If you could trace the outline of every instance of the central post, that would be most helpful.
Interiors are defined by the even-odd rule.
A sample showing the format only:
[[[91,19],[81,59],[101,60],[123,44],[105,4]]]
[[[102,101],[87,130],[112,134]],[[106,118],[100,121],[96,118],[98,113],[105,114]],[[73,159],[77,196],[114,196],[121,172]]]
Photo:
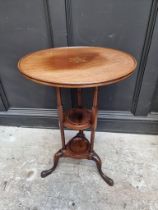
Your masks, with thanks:
[[[111,186],[114,184],[113,180],[105,175],[102,171],[102,165],[100,157],[97,155],[93,148],[94,148],[94,144],[95,132],[97,124],[98,101],[98,87],[94,87],[93,99],[92,108],[91,110],[84,108],[82,98],[82,89],[80,88],[77,89],[77,108],[73,108],[64,113],[64,111],[62,103],[61,90],[61,88],[56,88],[57,98],[57,104],[59,120],[59,124],[61,135],[62,144],[62,148],[54,155],[54,164],[52,168],[41,172],[41,177],[43,178],[47,176],[53,172],[57,166],[59,158],[62,157],[69,157],[79,159],[86,159],[95,161],[97,166],[98,171],[101,176],[107,184]],[[77,136],[73,137],[67,144],[65,141],[64,127],[75,130],[78,130]],[[84,134],[84,130],[89,128],[91,131],[90,140],[87,139]]]

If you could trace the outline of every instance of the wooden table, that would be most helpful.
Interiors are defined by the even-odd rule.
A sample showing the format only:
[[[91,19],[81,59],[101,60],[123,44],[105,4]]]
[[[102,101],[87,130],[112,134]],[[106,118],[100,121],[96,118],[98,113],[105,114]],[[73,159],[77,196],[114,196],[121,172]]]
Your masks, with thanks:
[[[19,69],[22,74],[29,79],[35,82],[51,86],[56,87],[57,99],[57,104],[59,119],[59,123],[61,135],[62,147],[54,156],[54,164],[52,168],[41,172],[41,177],[44,178],[53,172],[57,166],[60,157],[70,157],[78,159],[86,159],[95,161],[99,172],[104,181],[111,186],[114,184],[113,180],[105,175],[102,171],[102,165],[101,160],[94,150],[94,140],[97,123],[98,99],[98,87],[114,83],[129,77],[133,72],[136,67],[136,60],[131,55],[124,52],[109,48],[91,47],[65,47],[61,48],[48,49],[39,51],[26,55],[19,61],[18,66]],[[66,111],[63,109],[61,93],[61,88],[77,88],[77,107]],[[88,87],[92,87],[94,91],[92,106],[91,110],[85,108],[82,102],[82,93],[83,89]],[[67,143],[65,141],[64,127],[78,131],[77,135],[74,137]],[[83,130],[90,129],[91,133],[90,140],[86,139]]]

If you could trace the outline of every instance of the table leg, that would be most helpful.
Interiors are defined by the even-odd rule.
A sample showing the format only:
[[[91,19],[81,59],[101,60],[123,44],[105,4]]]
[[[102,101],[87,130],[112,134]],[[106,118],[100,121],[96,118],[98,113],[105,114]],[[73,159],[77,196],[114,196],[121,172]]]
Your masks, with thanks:
[[[103,173],[102,168],[102,163],[100,158],[97,154],[97,153],[93,151],[91,154],[89,159],[95,161],[97,166],[98,171],[100,175],[103,179],[108,185],[113,186],[114,184],[113,180]]]
[[[59,158],[64,156],[63,155],[63,154],[62,150],[59,150],[54,156],[54,163],[53,167],[47,170],[42,171],[41,173],[41,177],[44,178],[52,173],[56,168],[58,164]]]
[[[82,94],[82,90],[83,89],[79,88],[77,90],[77,104],[78,108],[82,108],[83,106]],[[79,133],[82,135],[84,135],[83,130],[79,130]]]
[[[94,148],[94,144],[95,132],[97,124],[97,120],[98,104],[98,87],[96,87],[94,91],[93,99],[92,112],[92,120],[91,118],[92,123],[91,130],[90,147],[90,154],[89,159],[95,161],[97,166],[98,171],[100,175],[103,179],[108,185],[113,186],[114,184],[113,180],[104,174],[102,170],[102,163],[100,158],[93,149]]]
[[[64,126],[63,124],[64,118],[63,106],[62,103],[61,90],[60,88],[56,88],[57,102],[58,113],[59,119],[59,126],[61,135],[62,145],[62,149],[57,152],[54,156],[54,164],[52,168],[47,170],[42,171],[41,173],[41,177],[43,178],[49,175],[56,169],[59,159],[59,158],[63,156],[63,154],[62,150],[65,149],[65,141]]]
[[[59,124],[61,135],[62,145],[62,149],[66,148],[65,147],[65,140],[64,127],[63,123],[64,119],[64,115],[62,101],[61,92],[61,88],[56,88],[57,98],[57,105],[59,120]]]
[[[94,91],[93,100],[92,110],[91,123],[92,124],[91,127],[91,132],[90,143],[91,145],[90,150],[92,153],[94,145],[95,132],[97,124],[97,120],[98,104],[98,87],[96,87]]]

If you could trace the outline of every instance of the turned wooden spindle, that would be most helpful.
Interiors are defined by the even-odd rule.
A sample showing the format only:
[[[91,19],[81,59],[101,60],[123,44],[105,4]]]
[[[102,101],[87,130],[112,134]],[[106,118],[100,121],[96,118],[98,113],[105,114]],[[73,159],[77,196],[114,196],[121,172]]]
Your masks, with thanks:
[[[98,104],[98,88],[97,86],[94,90],[93,101],[92,109],[91,122],[92,126],[91,124],[91,131],[90,144],[91,142],[90,152],[94,151],[93,150],[94,144],[95,132],[97,124],[97,120]]]
[[[58,88],[56,88],[57,101],[57,105],[59,120],[59,124],[61,136],[62,144],[62,149],[66,148],[65,147],[65,141],[64,126],[64,115],[62,101],[61,92],[61,88],[56,87]]]

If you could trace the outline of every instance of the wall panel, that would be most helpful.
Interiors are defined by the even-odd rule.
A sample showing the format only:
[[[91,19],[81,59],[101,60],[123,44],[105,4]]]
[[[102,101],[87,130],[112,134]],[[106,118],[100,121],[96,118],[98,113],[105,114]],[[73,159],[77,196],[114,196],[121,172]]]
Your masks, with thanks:
[[[97,1],[93,0],[88,0],[86,1],[83,0],[79,1],[69,1],[69,6],[66,12],[71,15],[68,19],[69,23],[68,37],[70,45],[90,45],[108,47],[123,50],[132,54],[136,57],[139,67],[139,62],[141,58],[148,22],[152,1],[150,0],[130,1],[132,0],[101,0]],[[111,110],[130,111],[134,92],[135,84],[137,76],[137,70],[134,75],[130,79],[101,89],[100,94],[100,108],[104,110]]]
[[[0,0],[0,125],[7,125],[56,128],[58,125],[57,121],[56,98],[55,89],[34,83],[24,78],[19,72],[17,68],[17,61],[25,54],[41,49],[53,47],[84,45],[107,47],[121,49],[134,55],[138,62],[138,66],[133,76],[126,80],[119,83],[100,88],[99,100],[100,104],[99,109],[98,130],[118,132],[149,133],[155,134],[158,133],[158,76],[157,61],[158,49],[157,45],[158,35],[158,18],[157,14],[158,8],[158,0],[85,0],[76,1],[68,0],[4,0]],[[75,90],[65,89],[62,93],[64,106],[66,109],[75,105]],[[91,105],[92,89],[84,89],[84,102],[89,108]]]

